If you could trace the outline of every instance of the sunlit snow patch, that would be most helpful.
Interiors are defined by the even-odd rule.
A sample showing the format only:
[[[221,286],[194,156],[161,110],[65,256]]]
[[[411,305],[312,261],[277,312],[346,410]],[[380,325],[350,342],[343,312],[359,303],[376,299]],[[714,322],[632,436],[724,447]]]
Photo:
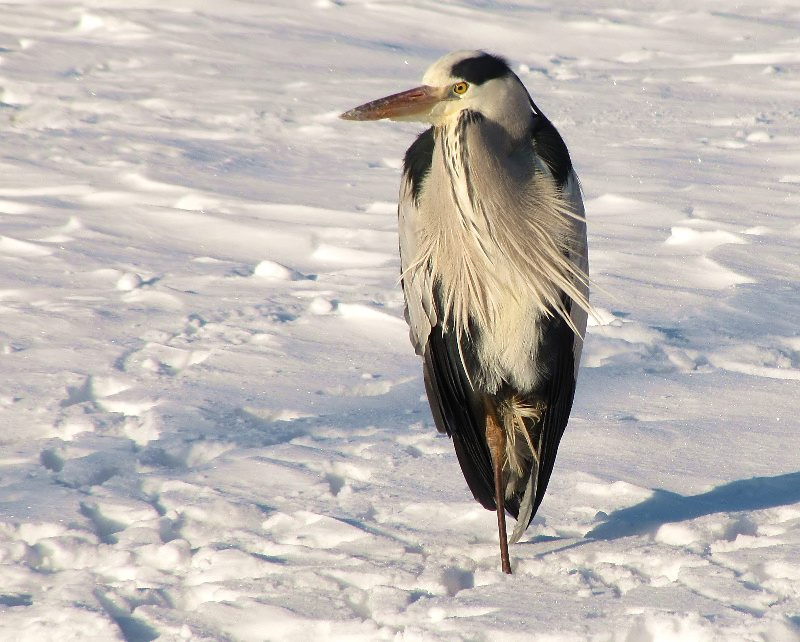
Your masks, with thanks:
[[[693,251],[702,253],[707,252],[716,247],[725,244],[747,244],[748,241],[736,234],[722,230],[706,231],[702,231],[683,226],[675,226],[671,228],[671,234],[665,241],[665,245],[682,246]]]
[[[289,281],[302,279],[303,275],[292,269],[274,261],[266,260],[262,260],[256,266],[253,271],[254,276],[270,280]]]
[[[52,250],[40,246],[35,244],[5,236],[0,236],[0,255],[4,255],[24,258],[37,258],[47,256],[52,254]]]

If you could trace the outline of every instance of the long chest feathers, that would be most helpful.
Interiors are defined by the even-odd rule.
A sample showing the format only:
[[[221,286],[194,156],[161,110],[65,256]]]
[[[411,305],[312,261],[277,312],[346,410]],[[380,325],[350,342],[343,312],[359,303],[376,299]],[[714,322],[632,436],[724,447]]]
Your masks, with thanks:
[[[455,127],[438,129],[431,168],[421,198],[422,210],[428,213],[420,222],[416,269],[431,269],[441,303],[440,315],[446,329],[470,340],[477,354],[479,385],[492,392],[505,381],[524,389],[533,389],[541,374],[537,369],[536,351],[541,340],[541,318],[559,315],[572,325],[564,300],[564,292],[582,307],[589,305],[583,294],[585,277],[570,259],[576,248],[577,221],[551,177],[536,165],[531,149],[505,150],[492,148],[481,131],[464,118]]]

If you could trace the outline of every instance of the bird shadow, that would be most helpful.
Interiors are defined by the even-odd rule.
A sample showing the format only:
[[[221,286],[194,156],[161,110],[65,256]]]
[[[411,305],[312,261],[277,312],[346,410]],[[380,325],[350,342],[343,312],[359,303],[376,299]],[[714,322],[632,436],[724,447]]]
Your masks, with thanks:
[[[718,513],[761,510],[800,502],[800,471],[771,477],[759,477],[727,483],[702,494],[687,496],[658,489],[646,500],[633,506],[612,512],[607,519],[585,535],[586,540],[610,540],[647,533],[655,533],[662,524],[685,521],[706,515]]]

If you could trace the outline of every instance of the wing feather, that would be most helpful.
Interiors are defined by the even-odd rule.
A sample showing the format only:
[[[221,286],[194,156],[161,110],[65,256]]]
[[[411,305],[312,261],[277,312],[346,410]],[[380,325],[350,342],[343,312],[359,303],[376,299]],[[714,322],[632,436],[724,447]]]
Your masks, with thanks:
[[[576,384],[574,360],[573,356],[575,336],[573,332],[563,321],[559,320],[546,339],[554,356],[552,361],[550,374],[545,383],[542,392],[547,401],[545,411],[541,420],[541,449],[539,455],[538,479],[532,517],[536,512],[542,501],[552,473],[558,448],[567,424],[572,406]]]
[[[533,519],[544,497],[553,470],[558,448],[569,419],[573,402],[587,319],[587,311],[564,295],[566,309],[578,334],[563,321],[554,317],[542,340],[547,344],[540,353],[552,355],[548,370],[548,374],[532,397],[544,401],[544,413],[538,421],[526,420],[531,434],[541,436],[538,466],[535,461],[530,472],[537,475],[534,496],[520,496],[520,517],[522,521],[514,530],[512,541],[518,539]],[[576,216],[574,220],[574,242],[569,258],[583,274],[588,275],[588,259],[585,214],[579,183],[576,174],[570,168],[561,187],[563,196]],[[588,281],[576,284],[588,301]]]
[[[444,332],[441,325],[437,325],[431,331],[424,355],[424,367],[426,390],[438,430],[447,434],[452,438],[459,463],[466,481],[476,500],[488,509],[495,510],[493,477],[491,459],[485,437],[485,424],[484,395],[474,390],[459,354],[459,347],[452,333]]]
[[[404,178],[399,199],[398,216],[401,265],[401,280],[406,301],[405,316],[409,325],[411,341],[417,353],[423,357],[423,369],[426,392],[437,429],[452,438],[458,460],[467,483],[476,500],[488,509],[495,510],[491,459],[485,438],[485,396],[474,389],[462,355],[471,352],[470,338],[463,337],[460,345],[455,334],[444,329],[441,304],[429,265],[414,265],[418,253],[419,223],[418,196],[431,165],[433,149],[433,132],[429,129],[419,137],[407,152],[404,164]],[[512,502],[512,509],[516,509],[516,503]]]

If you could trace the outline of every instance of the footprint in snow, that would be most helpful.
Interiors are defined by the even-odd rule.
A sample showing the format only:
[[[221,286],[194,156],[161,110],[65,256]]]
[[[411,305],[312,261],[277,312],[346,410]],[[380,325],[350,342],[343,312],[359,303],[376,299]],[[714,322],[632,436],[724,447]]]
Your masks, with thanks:
[[[129,372],[133,371],[148,372],[159,374],[176,375],[190,367],[202,363],[212,355],[211,351],[205,350],[191,350],[169,346],[149,341],[142,349],[132,353],[125,359],[123,366],[125,370]]]

